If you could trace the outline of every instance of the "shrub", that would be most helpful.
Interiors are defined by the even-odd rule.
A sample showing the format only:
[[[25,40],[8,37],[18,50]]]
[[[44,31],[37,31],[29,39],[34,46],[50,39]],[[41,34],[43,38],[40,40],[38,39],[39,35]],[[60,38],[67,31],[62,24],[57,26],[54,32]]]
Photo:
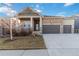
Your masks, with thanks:
[[[33,32],[29,29],[25,30],[26,29],[21,29],[21,31],[17,32],[18,31],[13,31],[14,36],[24,36],[29,35]]]

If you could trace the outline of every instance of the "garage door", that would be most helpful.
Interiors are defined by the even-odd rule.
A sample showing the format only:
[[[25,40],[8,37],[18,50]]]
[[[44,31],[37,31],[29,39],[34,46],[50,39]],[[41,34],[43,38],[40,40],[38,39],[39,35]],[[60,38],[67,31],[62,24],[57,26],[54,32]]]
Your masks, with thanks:
[[[51,34],[56,33],[60,33],[60,25],[43,25],[43,33],[46,34]]]
[[[71,33],[71,30],[72,26],[70,25],[64,25],[63,28],[63,32],[66,33]]]

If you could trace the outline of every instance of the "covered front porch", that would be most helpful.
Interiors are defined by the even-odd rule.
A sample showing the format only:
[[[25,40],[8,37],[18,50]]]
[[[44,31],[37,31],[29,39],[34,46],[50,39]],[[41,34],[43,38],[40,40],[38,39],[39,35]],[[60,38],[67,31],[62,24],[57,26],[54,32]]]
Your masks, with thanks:
[[[34,32],[40,34],[42,33],[42,17],[40,16],[19,16],[18,18],[20,21],[20,26],[21,24],[20,29],[24,29],[26,31],[28,29],[32,31],[33,34]]]

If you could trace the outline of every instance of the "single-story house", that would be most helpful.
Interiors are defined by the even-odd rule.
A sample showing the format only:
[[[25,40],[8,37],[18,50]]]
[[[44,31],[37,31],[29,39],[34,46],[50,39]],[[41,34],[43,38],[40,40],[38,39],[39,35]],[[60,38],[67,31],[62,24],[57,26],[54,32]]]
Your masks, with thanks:
[[[15,16],[14,18],[17,18],[15,19],[19,21],[15,23],[17,24],[14,24],[17,26],[14,26],[18,29],[16,30],[23,30],[21,29],[27,30],[28,27],[32,32],[40,33],[40,34],[44,33],[42,34],[47,34],[60,33],[74,33],[75,27],[75,22],[76,24],[75,19],[74,17],[70,17],[56,16],[44,16],[40,14],[40,13],[35,10],[31,9],[33,8],[28,7],[24,9]]]
[[[69,17],[55,16],[41,16],[41,14],[35,11],[31,8],[27,7],[29,8],[26,8],[16,16],[20,21],[22,23],[19,23],[25,26],[22,28],[27,27],[27,25],[30,27],[33,32],[46,33],[46,34],[50,33],[48,34],[57,33],[73,33],[74,31],[74,18],[73,17]]]

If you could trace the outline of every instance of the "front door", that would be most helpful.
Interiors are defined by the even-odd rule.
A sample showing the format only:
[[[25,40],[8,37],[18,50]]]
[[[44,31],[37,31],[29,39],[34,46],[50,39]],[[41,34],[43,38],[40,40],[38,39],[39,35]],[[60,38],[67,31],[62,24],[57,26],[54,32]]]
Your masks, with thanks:
[[[32,19],[34,20],[34,31],[39,31],[40,29],[40,20],[41,19],[37,18]]]

